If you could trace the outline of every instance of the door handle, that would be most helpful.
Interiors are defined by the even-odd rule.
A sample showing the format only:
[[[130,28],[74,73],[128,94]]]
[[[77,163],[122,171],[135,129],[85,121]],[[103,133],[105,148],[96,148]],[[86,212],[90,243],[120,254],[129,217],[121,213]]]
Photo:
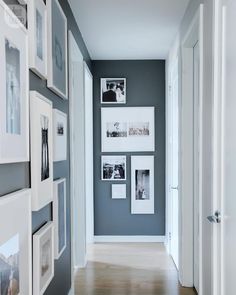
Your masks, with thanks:
[[[210,216],[207,217],[208,221],[212,223],[217,223],[217,224],[221,222],[221,216],[219,211],[216,211],[214,215]]]
[[[175,186],[171,186],[171,189],[174,190],[178,190],[178,186],[174,187]]]

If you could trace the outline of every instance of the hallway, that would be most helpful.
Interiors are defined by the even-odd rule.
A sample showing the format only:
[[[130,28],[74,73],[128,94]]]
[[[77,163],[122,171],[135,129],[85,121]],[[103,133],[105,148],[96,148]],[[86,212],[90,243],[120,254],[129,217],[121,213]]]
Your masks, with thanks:
[[[117,244],[95,244],[90,246],[88,250],[88,259],[87,268],[78,270],[75,280],[75,294],[78,295],[151,295],[194,295],[195,293],[193,289],[184,288],[179,285],[178,280],[177,272],[171,259],[166,253],[163,243],[119,243]]]

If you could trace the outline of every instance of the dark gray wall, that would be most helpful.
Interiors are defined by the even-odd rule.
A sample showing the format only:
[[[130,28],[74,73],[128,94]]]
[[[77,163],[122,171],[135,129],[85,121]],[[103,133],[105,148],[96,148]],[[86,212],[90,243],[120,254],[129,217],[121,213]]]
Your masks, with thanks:
[[[58,261],[55,261],[55,276],[45,293],[45,295],[53,295],[58,294],[63,295],[67,295],[71,285],[71,244],[70,227],[71,229],[70,220],[70,198],[69,153],[66,161],[54,163],[54,179],[62,177],[65,177],[67,181],[67,247],[63,254]],[[0,196],[24,188],[30,187],[30,170],[29,163],[20,163],[16,164],[0,165]],[[69,110],[69,105],[68,101],[64,101],[46,87],[46,82],[43,81],[30,71],[30,90],[36,90],[53,102],[53,107],[58,109],[68,114]],[[90,58],[78,27],[76,23],[71,10],[67,1],[63,0],[59,0],[60,3],[67,17],[68,23],[68,30],[71,30],[83,55],[89,66],[91,68]],[[40,228],[43,224],[51,219],[51,204],[50,204],[38,212],[32,214],[32,220],[33,232]],[[69,150],[69,136],[68,138],[68,152]],[[11,2],[5,0],[7,4]]]
[[[92,61],[92,67],[94,78],[94,175],[95,197],[94,195],[95,231],[95,235],[165,235],[165,61],[151,60],[147,61]],[[100,78],[108,77],[127,77],[127,102],[126,106],[155,106],[156,112],[155,111],[156,122],[155,120],[156,149],[155,153],[126,153],[127,157],[127,182],[122,182],[127,184],[127,200],[111,200],[111,182],[101,181],[101,115],[100,92]],[[131,155],[155,155],[155,215],[131,215],[131,188],[130,169]]]

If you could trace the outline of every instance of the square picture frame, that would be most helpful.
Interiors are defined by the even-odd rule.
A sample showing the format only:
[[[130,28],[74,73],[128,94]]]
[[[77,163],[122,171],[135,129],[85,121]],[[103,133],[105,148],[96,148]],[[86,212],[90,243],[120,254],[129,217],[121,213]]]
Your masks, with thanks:
[[[155,214],[154,201],[154,156],[132,156],[131,159],[131,214]]]
[[[32,71],[37,74],[40,78],[45,79],[47,78],[47,10],[46,5],[43,0],[32,0],[27,4],[28,18],[28,23],[29,45],[30,43],[29,50],[29,66]]]
[[[35,91],[30,91],[30,122],[31,126],[30,130],[31,154],[31,176],[32,198],[32,211],[38,211],[49,203],[53,200],[53,130],[52,107],[52,102],[43,96],[39,93]]]
[[[101,78],[100,83],[100,90],[101,88],[100,98],[101,104],[126,104],[126,78]]]
[[[103,155],[101,158],[101,179],[104,181],[126,181],[127,176],[126,169],[126,156],[124,155]]]
[[[10,289],[11,292],[15,294],[32,294],[32,232],[31,209],[31,189],[25,189],[7,195],[0,198],[0,222],[1,226],[0,245],[0,273],[1,279],[0,290],[1,294],[7,294],[3,290]],[[14,285],[11,284],[10,279],[11,275],[14,280]]]
[[[43,295],[45,291],[54,277],[54,231],[53,222],[47,222],[43,227],[33,234],[33,295]]]
[[[0,55],[3,62],[2,64],[0,84],[0,94],[1,98],[0,103],[0,164],[23,162],[29,162],[29,95],[28,91],[29,87],[28,62],[28,43],[27,30],[5,3],[1,0],[0,3]]]
[[[62,254],[66,248],[67,240],[67,233],[66,210],[67,207],[66,202],[66,180],[67,179],[63,178],[54,181],[54,189],[53,210],[54,234],[54,253],[55,259],[59,259]]]
[[[48,26],[48,63],[48,73],[47,86],[59,96],[64,99],[68,99],[68,74],[67,47],[68,43],[67,28],[67,19],[58,1],[59,0],[47,0],[47,4],[48,20],[47,24]]]
[[[54,162],[63,161],[67,160],[67,135],[68,131],[67,130],[67,114],[58,110],[59,109],[53,109],[53,146],[54,150],[53,155],[53,160]]]
[[[125,199],[127,198],[126,191],[126,184],[112,184],[112,199]]]

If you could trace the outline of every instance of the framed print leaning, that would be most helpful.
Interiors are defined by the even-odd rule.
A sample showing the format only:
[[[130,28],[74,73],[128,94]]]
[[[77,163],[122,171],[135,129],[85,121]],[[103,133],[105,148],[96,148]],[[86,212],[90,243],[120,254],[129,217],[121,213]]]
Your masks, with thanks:
[[[54,276],[54,250],[53,224],[52,222],[48,222],[38,231],[33,235],[33,295],[43,295]]]
[[[104,104],[125,104],[126,102],[126,79],[124,78],[101,78],[101,103]]]
[[[155,107],[122,107],[124,108],[116,107],[113,108],[109,107],[107,108],[101,108],[101,132],[102,152],[127,152],[150,151],[155,151]]]
[[[53,150],[54,148],[53,155],[53,160],[54,162],[59,161],[63,161],[67,159],[67,114],[64,113],[56,109],[53,109]]]
[[[52,160],[53,152],[53,145],[52,132],[53,128],[52,115],[52,102],[47,99],[36,91],[30,91],[30,119],[31,157],[31,176],[32,198],[32,210],[37,211],[52,201],[53,197],[53,158]]]
[[[68,99],[68,79],[67,75],[68,71],[67,66],[67,20],[65,15],[58,1],[59,0],[47,0],[48,24],[47,22],[48,30],[48,77],[47,84],[49,88],[64,99]]]
[[[32,294],[32,250],[31,241],[32,237],[31,212],[31,193],[29,189],[26,189],[4,196],[0,198],[0,277],[0,295],[17,294]]]
[[[54,251],[55,259],[59,259],[59,258],[65,249],[66,247],[66,233],[67,235],[66,226],[66,179],[59,179],[54,181],[54,192],[53,207],[53,211],[54,233]]]
[[[132,156],[131,159],[131,214],[154,214],[154,156]]]
[[[43,0],[30,0],[27,6],[28,16],[28,22],[29,42],[30,46],[29,47],[29,66],[37,75],[43,79],[46,79],[47,73],[47,13],[46,6]]]
[[[29,85],[28,62],[28,43],[27,32],[23,25],[3,1],[0,0],[0,49],[1,67],[0,90],[0,164],[18,162],[25,162],[29,161],[29,100],[28,91]]]

